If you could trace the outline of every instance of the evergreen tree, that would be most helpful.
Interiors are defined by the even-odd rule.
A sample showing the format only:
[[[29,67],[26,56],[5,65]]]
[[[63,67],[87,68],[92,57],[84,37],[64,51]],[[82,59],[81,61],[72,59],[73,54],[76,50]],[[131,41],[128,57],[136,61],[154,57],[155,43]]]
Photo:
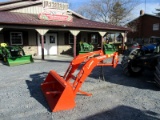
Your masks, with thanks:
[[[154,13],[158,16],[160,16],[160,9],[156,9],[157,13]]]
[[[125,12],[126,10],[126,9],[122,7],[122,5],[119,1],[115,3],[110,13],[109,17],[110,19],[110,23],[113,24],[117,25],[119,22],[120,24],[120,22],[123,18],[125,13],[127,12]]]

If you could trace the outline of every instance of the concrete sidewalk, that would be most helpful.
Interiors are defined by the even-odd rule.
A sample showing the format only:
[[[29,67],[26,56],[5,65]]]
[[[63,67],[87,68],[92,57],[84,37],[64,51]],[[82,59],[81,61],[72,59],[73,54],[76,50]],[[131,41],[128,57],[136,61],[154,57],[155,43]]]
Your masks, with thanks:
[[[39,54],[39,56],[33,56],[34,62],[38,62],[49,61],[70,61],[68,62],[72,61],[73,57],[68,55],[59,55],[45,56],[43,61],[42,58]],[[3,61],[0,60],[0,65],[3,65]]]
[[[68,55],[56,55],[48,56],[44,56],[44,60],[42,60],[42,56],[38,55],[40,56],[33,56],[34,62],[47,61],[53,61],[51,60],[56,61],[72,61],[73,57]]]
[[[40,55],[36,56],[33,56],[34,62],[38,62],[49,61],[62,61],[71,62],[73,60],[73,56],[65,55],[56,55],[48,56],[44,56],[44,60],[42,60],[42,56]],[[104,61],[108,61],[111,62],[112,58],[109,58]],[[121,61],[122,55],[119,55],[119,61]],[[0,65],[3,65],[3,63],[4,62],[0,61]]]

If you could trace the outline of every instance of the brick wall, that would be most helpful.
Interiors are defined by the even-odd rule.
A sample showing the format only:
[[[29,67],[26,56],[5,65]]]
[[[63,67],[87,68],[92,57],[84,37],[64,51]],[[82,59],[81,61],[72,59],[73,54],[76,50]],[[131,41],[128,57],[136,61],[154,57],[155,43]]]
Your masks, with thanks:
[[[155,17],[155,16],[144,14],[146,15],[144,15],[129,23],[130,24],[136,28],[136,31],[129,32],[127,36],[129,39],[138,40],[140,39],[146,41],[144,42],[148,42],[148,41],[151,37],[152,36],[160,37],[160,17]],[[158,22],[159,26],[159,30],[155,31],[153,31],[153,24],[157,24]]]

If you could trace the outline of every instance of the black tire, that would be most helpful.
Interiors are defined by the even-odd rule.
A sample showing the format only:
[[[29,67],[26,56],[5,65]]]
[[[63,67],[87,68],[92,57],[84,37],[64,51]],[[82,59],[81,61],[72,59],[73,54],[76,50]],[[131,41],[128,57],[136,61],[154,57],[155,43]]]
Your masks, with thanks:
[[[160,61],[157,66],[154,68],[156,68],[154,74],[155,78],[154,79],[158,87],[160,87]]]
[[[135,66],[134,63],[134,59],[137,54],[139,54],[138,51],[138,49],[131,51],[131,53],[127,56],[123,56],[121,63],[121,65],[123,69],[124,74],[128,76],[136,76],[141,75],[142,71],[143,73],[143,68],[139,67],[140,66]]]

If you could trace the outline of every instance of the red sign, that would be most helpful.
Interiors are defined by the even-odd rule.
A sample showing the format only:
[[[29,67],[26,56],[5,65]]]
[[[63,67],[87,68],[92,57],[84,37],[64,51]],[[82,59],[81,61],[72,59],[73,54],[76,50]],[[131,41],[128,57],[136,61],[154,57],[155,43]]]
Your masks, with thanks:
[[[43,12],[38,15],[38,18],[41,19],[46,20],[61,21],[65,21],[72,22],[73,21],[73,17],[71,15],[67,14],[67,11],[53,10],[47,10]]]

